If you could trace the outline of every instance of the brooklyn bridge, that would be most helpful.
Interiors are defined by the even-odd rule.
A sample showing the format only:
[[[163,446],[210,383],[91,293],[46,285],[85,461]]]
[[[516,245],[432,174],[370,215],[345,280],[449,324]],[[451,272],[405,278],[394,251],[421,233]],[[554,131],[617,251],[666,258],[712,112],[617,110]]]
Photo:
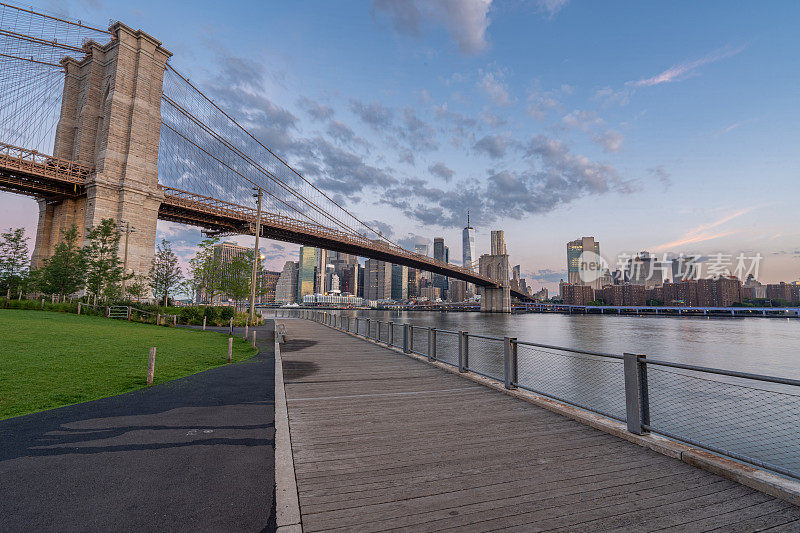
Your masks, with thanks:
[[[106,30],[0,3],[0,189],[34,197],[40,207],[33,261],[34,267],[52,254],[64,230],[74,224],[85,229],[107,218],[128,220],[138,228],[128,244],[129,264],[135,271],[148,271],[154,254],[157,219],[198,226],[208,234],[255,234],[258,227],[260,237],[322,248],[420,269],[475,284],[482,289],[481,311],[509,312],[511,296],[526,300],[529,296],[510,289],[508,255],[481,257],[479,264],[458,266],[406,250],[333,199],[274,152],[170,64],[171,53],[156,38],[117,21]],[[262,192],[263,204],[260,220],[253,201],[253,190]]]

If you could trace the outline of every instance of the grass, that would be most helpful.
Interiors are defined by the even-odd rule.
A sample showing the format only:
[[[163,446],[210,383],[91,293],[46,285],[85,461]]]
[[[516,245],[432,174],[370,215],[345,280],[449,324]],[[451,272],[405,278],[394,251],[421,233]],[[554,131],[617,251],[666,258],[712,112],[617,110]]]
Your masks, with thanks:
[[[158,384],[225,364],[227,360],[227,334],[161,327],[98,317],[70,315],[52,312],[16,310],[2,310],[0,314],[0,419],[12,417],[115,395],[146,387],[149,346],[157,347],[154,384]],[[234,338],[233,362],[243,361],[257,352],[242,338]]]

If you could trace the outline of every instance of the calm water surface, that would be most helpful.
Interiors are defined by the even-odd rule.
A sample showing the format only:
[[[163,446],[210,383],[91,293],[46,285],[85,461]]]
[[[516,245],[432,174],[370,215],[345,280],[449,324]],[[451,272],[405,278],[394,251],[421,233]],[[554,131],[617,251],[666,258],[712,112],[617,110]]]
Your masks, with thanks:
[[[501,337],[510,336],[521,340],[587,350],[622,354],[624,352],[643,353],[652,359],[660,359],[712,367],[800,379],[800,319],[754,318],[642,317],[595,315],[530,314],[518,315],[495,315],[475,313],[458,313],[375,311],[345,312],[345,314],[373,317],[380,320],[388,320]]]

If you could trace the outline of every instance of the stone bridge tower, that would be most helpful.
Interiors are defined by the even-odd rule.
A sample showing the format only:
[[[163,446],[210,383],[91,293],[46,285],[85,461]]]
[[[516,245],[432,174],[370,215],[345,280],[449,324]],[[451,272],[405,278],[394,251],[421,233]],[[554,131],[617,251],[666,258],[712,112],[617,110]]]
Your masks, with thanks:
[[[509,272],[509,256],[506,254],[492,255],[484,254],[479,259],[479,274],[495,279],[500,283],[501,287],[497,288],[480,287],[479,289],[481,296],[481,312],[511,313],[511,302]]]
[[[55,247],[61,240],[61,231],[75,224],[86,236],[86,228],[98,225],[103,218],[127,221],[137,229],[128,238],[128,270],[148,273],[154,254],[157,217],[163,194],[159,191],[157,168],[161,119],[162,84],[166,62],[171,55],[156,39],[139,30],[134,30],[118,22],[111,26],[112,40],[104,46],[92,41],[84,45],[85,55],[82,59],[66,58],[61,61],[66,70],[60,118],[56,130],[54,155],[96,168],[86,185],[86,197],[74,199],[40,199],[38,228],[32,262],[35,267],[52,255]]]

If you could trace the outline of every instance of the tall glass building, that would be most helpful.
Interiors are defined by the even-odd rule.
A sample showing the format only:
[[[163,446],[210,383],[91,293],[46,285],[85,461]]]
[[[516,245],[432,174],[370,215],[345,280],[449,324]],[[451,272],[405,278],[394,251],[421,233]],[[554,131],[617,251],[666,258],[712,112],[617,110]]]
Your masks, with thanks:
[[[469,213],[467,213],[467,225],[462,232],[462,266],[472,269],[473,267],[473,262],[476,261],[475,246],[475,229],[469,225]]]
[[[315,293],[315,286],[317,274],[318,258],[317,248],[313,247],[304,246],[300,248],[297,282],[298,293],[297,300],[302,303],[304,296]]]
[[[599,242],[595,241],[594,237],[584,237],[567,243],[567,252],[568,282],[571,284],[584,285],[580,276],[580,260],[582,252],[593,252],[598,255],[600,254]]]

